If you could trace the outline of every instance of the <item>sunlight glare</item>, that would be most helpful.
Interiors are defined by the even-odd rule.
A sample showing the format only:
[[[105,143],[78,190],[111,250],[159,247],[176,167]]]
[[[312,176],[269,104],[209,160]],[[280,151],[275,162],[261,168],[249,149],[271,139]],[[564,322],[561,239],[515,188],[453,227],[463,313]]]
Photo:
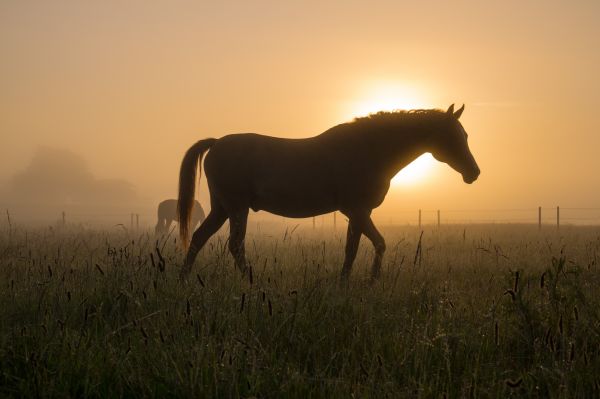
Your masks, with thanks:
[[[359,98],[358,100],[351,102],[348,111],[350,117],[355,117],[364,116],[381,111],[406,110],[422,108],[426,108],[426,103],[422,96],[416,88],[412,86],[390,83],[381,83],[370,85]]]
[[[408,165],[393,177],[391,183],[392,186],[408,186],[422,183],[430,175],[435,164],[437,162],[430,153],[425,153]]]
[[[386,111],[420,109],[431,108],[427,103],[424,97],[424,91],[418,88],[414,85],[390,82],[369,82],[357,101],[349,102],[346,113],[348,118],[364,116],[381,111]],[[391,186],[409,186],[421,183],[425,181],[430,177],[436,161],[431,154],[424,154],[408,165],[393,178],[391,182]]]

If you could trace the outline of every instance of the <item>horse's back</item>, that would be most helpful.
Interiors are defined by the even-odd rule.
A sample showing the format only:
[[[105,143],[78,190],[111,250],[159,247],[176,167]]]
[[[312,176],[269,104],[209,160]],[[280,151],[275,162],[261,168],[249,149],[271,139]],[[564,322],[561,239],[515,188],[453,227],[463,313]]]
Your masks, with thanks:
[[[159,203],[158,208],[158,216],[160,217],[167,218],[171,218],[171,214],[172,215],[176,213],[177,205],[177,200],[175,199],[168,199]]]
[[[335,155],[315,137],[304,139],[287,139],[255,134],[236,134],[223,137],[216,142],[206,156],[204,166],[211,193],[234,206],[247,206],[257,210],[266,210],[273,213],[294,216],[304,216],[328,212],[335,209],[336,164]]]
[[[161,219],[178,220],[177,209],[178,199],[166,199],[168,200],[161,201],[158,206],[158,218]],[[199,220],[204,220],[205,216],[205,212],[200,203],[196,200],[194,200],[194,204],[192,212],[193,216]]]

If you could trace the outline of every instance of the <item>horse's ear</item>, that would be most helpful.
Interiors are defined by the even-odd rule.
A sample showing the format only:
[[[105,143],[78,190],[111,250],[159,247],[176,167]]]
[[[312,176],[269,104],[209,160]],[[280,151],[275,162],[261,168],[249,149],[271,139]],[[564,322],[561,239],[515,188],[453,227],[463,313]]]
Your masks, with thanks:
[[[453,115],[454,111],[454,104],[451,104],[446,113],[450,116]]]
[[[459,119],[464,110],[465,106],[464,103],[461,108],[460,108],[454,113],[454,117],[457,119]]]

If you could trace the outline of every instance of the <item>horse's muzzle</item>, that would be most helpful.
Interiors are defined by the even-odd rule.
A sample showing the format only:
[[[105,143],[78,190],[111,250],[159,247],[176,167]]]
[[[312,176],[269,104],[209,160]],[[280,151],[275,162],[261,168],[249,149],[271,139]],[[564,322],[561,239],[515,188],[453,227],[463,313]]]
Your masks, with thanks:
[[[470,184],[474,182],[478,177],[480,173],[480,172],[478,169],[475,173],[467,175],[465,174],[462,175],[464,183]]]

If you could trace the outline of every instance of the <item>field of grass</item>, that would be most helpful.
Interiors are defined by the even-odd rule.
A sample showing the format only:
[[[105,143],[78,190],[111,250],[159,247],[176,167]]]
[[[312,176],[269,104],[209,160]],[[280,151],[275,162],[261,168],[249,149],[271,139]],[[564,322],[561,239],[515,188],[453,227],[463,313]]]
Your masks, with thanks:
[[[373,285],[367,283],[373,248],[364,238],[348,286],[339,285],[345,235],[342,231],[274,228],[268,231],[254,229],[247,235],[247,251],[254,277],[253,285],[240,277],[226,248],[224,233],[213,238],[199,256],[189,280],[184,285],[177,280],[183,254],[172,236],[158,240],[151,233],[128,234],[124,229],[94,230],[79,228],[4,228],[0,233],[0,397],[273,397],[413,398],[600,397],[600,227],[567,227],[539,232],[535,226],[483,225],[425,228],[419,245],[422,230],[412,227],[382,228],[388,246],[381,280]]]

